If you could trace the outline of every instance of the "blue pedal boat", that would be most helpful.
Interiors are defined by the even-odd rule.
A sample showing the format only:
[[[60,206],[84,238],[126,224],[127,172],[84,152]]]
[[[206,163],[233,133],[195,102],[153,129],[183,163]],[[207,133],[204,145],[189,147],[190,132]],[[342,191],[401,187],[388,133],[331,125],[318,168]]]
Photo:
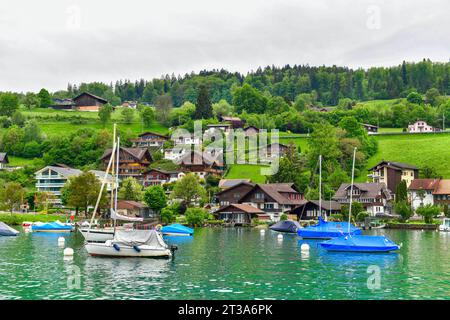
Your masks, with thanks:
[[[180,224],[170,224],[172,225],[165,226],[161,228],[161,232],[163,235],[174,236],[192,236],[194,233],[194,229],[184,226]]]
[[[345,236],[336,238],[323,242],[319,244],[320,246],[328,251],[350,252],[381,253],[395,251],[400,249],[400,246],[399,246],[391,240],[385,236],[356,235],[351,236]]]
[[[31,226],[31,231],[34,232],[52,232],[56,233],[63,232],[69,232],[73,231],[73,226],[56,221],[57,222],[41,223],[36,223]]]
[[[348,230],[348,222],[330,222],[324,221],[319,215],[319,221],[317,225],[309,226],[302,228],[298,229],[297,234],[301,237],[305,239],[330,239],[343,236],[350,235],[361,235],[362,231],[358,228],[351,224],[350,225],[350,233]]]

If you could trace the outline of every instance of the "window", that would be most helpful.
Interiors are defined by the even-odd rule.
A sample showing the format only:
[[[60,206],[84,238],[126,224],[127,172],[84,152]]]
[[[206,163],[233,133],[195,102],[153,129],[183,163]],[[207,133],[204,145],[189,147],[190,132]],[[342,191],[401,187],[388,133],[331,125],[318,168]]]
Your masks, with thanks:
[[[262,193],[258,193],[260,192],[256,193],[255,194],[255,199],[263,199],[264,198],[264,194]]]

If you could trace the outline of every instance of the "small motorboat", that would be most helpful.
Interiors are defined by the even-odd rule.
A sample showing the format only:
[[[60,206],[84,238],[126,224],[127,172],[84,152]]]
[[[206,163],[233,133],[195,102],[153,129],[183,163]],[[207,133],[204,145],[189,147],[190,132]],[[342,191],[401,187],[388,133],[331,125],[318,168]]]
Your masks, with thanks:
[[[160,231],[163,235],[172,236],[192,236],[194,233],[194,229],[184,226],[180,224],[173,224],[166,226],[162,227]]]
[[[324,221],[319,215],[319,220],[318,224],[298,229],[297,234],[301,237],[307,239],[330,239],[343,236],[350,235],[359,235],[362,233],[360,229],[351,224],[349,229],[349,222],[330,222]]]
[[[30,228],[33,224],[33,222],[25,221],[22,223],[22,227],[25,228]]]
[[[155,230],[127,230],[116,230],[113,239],[102,243],[100,242],[88,242],[84,245],[87,251],[91,256],[116,257],[139,257],[158,258],[156,257],[168,258],[172,256],[175,249],[175,247],[169,247],[164,241],[159,233]]]
[[[31,231],[34,232],[51,232],[55,233],[66,232],[70,232],[74,229],[72,225],[70,224],[61,223],[60,221],[54,221],[56,222],[52,222],[46,223],[38,222],[34,223],[31,227]]]
[[[301,227],[301,225],[296,221],[288,220],[284,220],[286,221],[280,221],[269,227],[269,229],[273,230],[273,231],[289,233],[297,233],[298,229],[302,228]]]
[[[439,227],[439,231],[450,231],[450,218],[444,218],[442,223]]]
[[[318,244],[328,251],[350,252],[379,253],[395,251],[400,249],[400,246],[399,246],[391,240],[385,236],[354,235],[335,238]]]
[[[19,233],[20,232],[16,230],[6,224],[2,222],[0,222],[0,236],[17,236]]]

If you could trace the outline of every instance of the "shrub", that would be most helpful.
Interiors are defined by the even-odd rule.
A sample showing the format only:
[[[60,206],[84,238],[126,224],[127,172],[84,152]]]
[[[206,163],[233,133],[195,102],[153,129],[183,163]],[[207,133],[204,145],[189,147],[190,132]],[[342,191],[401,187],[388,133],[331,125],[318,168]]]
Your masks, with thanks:
[[[280,221],[286,221],[288,218],[289,217],[285,214],[282,214],[280,218]]]
[[[406,201],[399,201],[401,202],[397,202],[394,206],[394,210],[397,214],[401,216],[401,221],[404,222],[408,220],[412,215],[413,214],[412,210]]]
[[[188,208],[186,211],[186,220],[188,224],[196,226],[200,226],[204,224],[205,220],[208,218],[208,214],[204,209],[200,208]]]
[[[356,217],[356,221],[361,222],[365,221],[366,218],[369,217],[369,213],[366,211],[362,211],[358,213]]]
[[[329,216],[329,220],[332,221],[336,221],[338,222],[343,221],[343,215],[341,214],[333,214]]]
[[[433,223],[433,218],[439,215],[440,211],[440,209],[438,206],[434,206],[434,205],[429,204],[418,208],[416,211],[417,214],[422,216],[424,219],[425,223],[429,224]]]
[[[175,222],[177,217],[176,213],[176,209],[172,206],[168,206],[168,207],[163,208],[160,213],[161,221],[164,223],[170,223]]]

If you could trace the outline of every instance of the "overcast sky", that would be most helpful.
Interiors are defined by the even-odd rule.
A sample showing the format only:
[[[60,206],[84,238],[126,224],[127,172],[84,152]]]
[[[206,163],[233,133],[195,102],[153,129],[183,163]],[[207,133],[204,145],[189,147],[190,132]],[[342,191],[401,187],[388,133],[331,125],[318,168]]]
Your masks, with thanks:
[[[121,79],[151,79],[167,73],[183,74],[204,69],[221,68],[245,73],[260,66],[293,64],[328,65],[343,65],[352,67],[387,66],[400,64],[402,60],[418,61],[425,57],[438,61],[449,61],[450,55],[450,0],[221,0],[120,0],[0,0],[0,91],[36,91],[43,87],[53,91],[67,88],[67,83],[98,81],[109,82]]]

